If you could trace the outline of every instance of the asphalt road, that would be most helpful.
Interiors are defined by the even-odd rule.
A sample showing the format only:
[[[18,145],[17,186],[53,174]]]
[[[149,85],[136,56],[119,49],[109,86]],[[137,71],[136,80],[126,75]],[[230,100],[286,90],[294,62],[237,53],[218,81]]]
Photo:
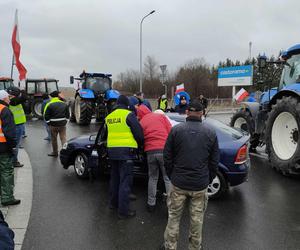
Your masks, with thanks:
[[[68,170],[63,169],[58,160],[48,157],[47,153],[51,151],[51,145],[42,139],[47,135],[40,121],[28,122],[27,131],[28,136],[24,144],[31,160],[34,182],[32,211],[22,250],[36,249],[75,250],[114,249],[157,249],[162,241],[167,219],[167,211],[163,201],[159,201],[158,208],[154,214],[150,214],[145,210],[147,188],[145,180],[135,180],[134,191],[138,196],[138,200],[132,203],[132,207],[137,210],[137,217],[129,220],[123,221],[117,220],[117,213],[107,208],[108,192],[108,178],[96,179],[93,183],[77,179],[72,168]],[[237,250],[246,249],[270,249],[274,250],[291,249],[300,249],[300,177],[290,178],[282,176],[269,167],[267,160],[262,157],[251,156],[252,166],[248,182],[230,189],[229,193],[220,200],[209,202],[205,218],[203,237],[204,249],[216,250],[221,249]],[[76,125],[70,124],[67,131],[68,138],[96,131],[98,126],[93,124],[88,127],[80,127]],[[182,221],[179,249],[186,249],[188,233],[188,218],[186,212]]]

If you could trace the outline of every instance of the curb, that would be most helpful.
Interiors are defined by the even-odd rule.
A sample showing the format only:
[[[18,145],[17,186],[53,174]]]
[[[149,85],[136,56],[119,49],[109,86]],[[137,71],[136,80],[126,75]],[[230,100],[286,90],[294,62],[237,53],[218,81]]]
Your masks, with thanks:
[[[29,157],[24,149],[19,149],[19,161],[25,165],[21,168],[14,168],[15,178],[15,183],[14,194],[17,199],[21,199],[21,204],[16,206],[0,207],[0,208],[4,215],[6,221],[15,234],[14,243],[15,241],[15,250],[21,250],[23,242],[28,225],[32,204],[33,180],[32,173],[32,169]]]

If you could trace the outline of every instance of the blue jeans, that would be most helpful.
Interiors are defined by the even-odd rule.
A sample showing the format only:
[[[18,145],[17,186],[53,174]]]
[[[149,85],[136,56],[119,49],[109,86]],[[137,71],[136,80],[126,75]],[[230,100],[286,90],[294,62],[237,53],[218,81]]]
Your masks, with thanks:
[[[21,141],[23,134],[25,130],[25,124],[18,124],[20,125],[16,125],[16,133],[17,141],[17,145],[15,149],[14,151],[13,149],[13,161],[14,163],[18,162],[18,151]]]
[[[111,165],[110,188],[109,194],[110,198],[110,206],[113,207],[118,208],[118,213],[121,215],[128,215],[129,209],[129,196],[131,187],[130,186],[132,171],[132,162],[131,160],[125,161],[127,160],[111,160]]]

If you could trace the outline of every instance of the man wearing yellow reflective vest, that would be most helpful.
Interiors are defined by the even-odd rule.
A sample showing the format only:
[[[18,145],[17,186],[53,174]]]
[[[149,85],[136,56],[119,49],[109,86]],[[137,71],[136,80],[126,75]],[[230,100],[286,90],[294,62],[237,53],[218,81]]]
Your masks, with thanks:
[[[65,142],[66,144],[66,125],[70,115],[69,110],[67,105],[64,101],[63,97],[59,91],[53,91],[50,95],[52,99],[47,103],[44,109],[44,118],[46,122],[49,126],[51,134],[51,139],[53,151],[47,155],[53,157],[58,157],[58,150],[57,137],[59,133],[59,135],[61,142],[62,147]]]
[[[165,94],[164,94],[159,98],[158,103],[158,109],[160,109],[165,112],[167,111],[168,103],[167,99]]]
[[[16,147],[13,153],[13,163],[14,167],[23,167],[23,164],[20,163],[18,159],[18,153],[23,135],[25,131],[26,116],[22,105],[23,104],[25,103],[26,99],[25,95],[21,93],[20,89],[16,87],[12,86],[7,89],[7,91],[10,96],[10,101],[9,108],[13,114],[16,127],[17,146]]]
[[[130,103],[128,98],[124,95],[120,95],[117,101],[117,105],[114,111],[107,116],[105,120],[107,128],[107,142],[108,156],[110,161],[111,169],[109,199],[109,205],[111,209],[118,209],[118,215],[119,219],[125,219],[134,217],[136,214],[135,210],[129,210],[129,197],[131,186],[133,164],[133,160],[137,158],[138,148],[143,145],[144,138],[143,135],[143,131],[134,113],[129,110]]]

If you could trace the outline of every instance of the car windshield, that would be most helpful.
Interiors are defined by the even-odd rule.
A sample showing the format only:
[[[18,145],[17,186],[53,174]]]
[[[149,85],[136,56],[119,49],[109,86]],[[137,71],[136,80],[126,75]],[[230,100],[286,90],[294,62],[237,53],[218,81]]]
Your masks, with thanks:
[[[47,82],[47,86],[48,92],[49,94],[54,91],[57,91],[58,89],[57,82],[55,81],[51,82]]]
[[[282,88],[288,85],[293,84],[297,82],[300,82],[300,55],[293,55],[292,57],[287,60],[287,64],[284,67],[281,77],[280,84],[280,88]]]
[[[95,77],[91,78],[91,77],[86,79],[85,88],[94,90],[95,92],[99,92],[104,93],[105,91],[110,89],[111,85],[111,80],[110,78],[100,77]]]
[[[227,135],[236,140],[241,139],[239,138],[243,137],[243,133],[239,131],[234,128],[232,128],[225,124],[215,119],[209,118],[207,118],[202,121],[215,129],[217,134],[221,133]],[[172,120],[176,121],[177,122],[185,122],[186,118],[186,115],[180,115],[168,114],[168,117]]]

